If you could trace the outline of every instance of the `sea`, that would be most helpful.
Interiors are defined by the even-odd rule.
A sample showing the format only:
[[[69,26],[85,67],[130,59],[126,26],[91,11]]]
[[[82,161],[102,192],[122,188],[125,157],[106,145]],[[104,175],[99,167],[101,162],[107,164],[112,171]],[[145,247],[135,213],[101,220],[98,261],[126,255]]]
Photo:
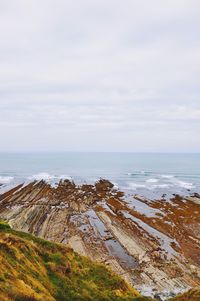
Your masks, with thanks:
[[[0,194],[20,183],[28,183],[34,180],[44,180],[55,186],[61,179],[72,179],[76,184],[87,183],[94,183],[101,178],[108,179],[118,188],[128,194],[136,194],[153,199],[159,198],[163,196],[170,197],[175,194],[188,195],[196,193],[200,193],[200,154],[170,153],[126,153],[108,152],[110,153],[86,152],[82,153],[76,152],[68,152],[64,153],[0,153]]]

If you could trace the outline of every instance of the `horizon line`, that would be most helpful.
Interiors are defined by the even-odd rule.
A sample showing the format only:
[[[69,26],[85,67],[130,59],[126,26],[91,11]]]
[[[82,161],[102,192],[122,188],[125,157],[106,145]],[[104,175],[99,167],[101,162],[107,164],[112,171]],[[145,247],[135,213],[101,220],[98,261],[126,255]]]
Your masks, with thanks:
[[[85,150],[81,151],[68,150],[62,151],[48,151],[44,150],[36,151],[21,151],[15,150],[17,151],[0,151],[0,154],[41,154],[45,153],[52,154],[57,154],[76,153],[100,153],[98,154],[103,153],[110,153],[123,154],[121,153],[128,154],[200,154],[200,151],[88,151],[90,150],[86,151]]]

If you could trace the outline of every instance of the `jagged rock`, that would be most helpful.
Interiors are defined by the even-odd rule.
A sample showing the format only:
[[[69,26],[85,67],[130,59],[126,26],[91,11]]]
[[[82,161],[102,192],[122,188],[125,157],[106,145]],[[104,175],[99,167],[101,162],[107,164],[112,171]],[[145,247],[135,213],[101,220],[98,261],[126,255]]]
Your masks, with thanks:
[[[95,185],[97,192],[107,191],[111,190],[114,186],[110,181],[104,179],[100,179],[99,181],[95,183]]]

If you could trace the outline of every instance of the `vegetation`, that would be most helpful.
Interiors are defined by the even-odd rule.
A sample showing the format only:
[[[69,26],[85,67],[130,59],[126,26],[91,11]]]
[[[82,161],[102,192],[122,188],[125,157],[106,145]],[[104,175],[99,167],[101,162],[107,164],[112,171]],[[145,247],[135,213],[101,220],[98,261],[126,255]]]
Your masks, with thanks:
[[[141,297],[138,292],[118,276],[114,274],[103,265],[92,263],[89,259],[79,256],[69,248],[58,244],[52,243],[25,233],[12,230],[6,222],[0,221],[0,300],[29,301],[88,301],[92,300],[99,301],[146,301],[150,298]]]

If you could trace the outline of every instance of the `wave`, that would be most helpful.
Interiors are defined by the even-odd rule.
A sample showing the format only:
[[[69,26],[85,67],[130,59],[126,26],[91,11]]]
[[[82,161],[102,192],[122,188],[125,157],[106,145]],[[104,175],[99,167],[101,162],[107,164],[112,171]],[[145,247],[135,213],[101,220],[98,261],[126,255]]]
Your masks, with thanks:
[[[0,176],[0,184],[7,184],[11,182],[14,178],[15,177],[7,176]]]
[[[127,175],[130,176],[148,176],[155,173],[146,171],[141,170],[143,171],[128,172]]]
[[[155,184],[157,181],[154,182],[155,179],[148,179],[152,181],[147,182],[148,180],[145,182],[147,183],[146,185],[141,183],[127,183],[129,188],[132,190],[136,190],[141,188],[150,190],[155,189],[166,189],[178,187],[182,188],[189,189],[195,188],[195,185],[192,183],[180,181],[178,181],[174,183],[161,183]],[[151,184],[153,185],[148,185]]]
[[[62,180],[67,179],[68,180],[72,180],[72,177],[68,175],[59,175],[61,176],[57,176],[56,178]]]
[[[133,190],[137,190],[137,188],[147,188],[146,185],[142,184],[132,183],[128,183],[129,188]]]
[[[158,188],[162,189],[166,189],[169,188],[173,186],[172,184],[159,184],[155,185],[152,185],[151,189],[160,189]]]
[[[181,181],[178,181],[174,184],[177,186],[182,187],[180,188],[190,189],[195,188],[195,185],[193,183]]]
[[[119,187],[118,183],[114,182],[111,183],[113,184],[115,189],[119,189]]]
[[[58,176],[49,174],[45,172],[41,172],[41,173],[36,174],[29,177],[27,178],[30,180],[35,180],[39,181],[43,180],[47,181],[58,180],[67,179],[71,180],[71,177],[67,175],[62,175]]]
[[[27,178],[30,180],[39,180],[37,181],[44,180],[50,180],[55,179],[55,176],[53,175],[47,174],[49,173],[41,172],[43,173],[39,173],[31,176]]]
[[[171,179],[175,177],[174,175],[161,175],[161,178],[167,179]]]
[[[157,183],[158,181],[158,179],[153,178],[151,179],[146,180],[146,183]]]

